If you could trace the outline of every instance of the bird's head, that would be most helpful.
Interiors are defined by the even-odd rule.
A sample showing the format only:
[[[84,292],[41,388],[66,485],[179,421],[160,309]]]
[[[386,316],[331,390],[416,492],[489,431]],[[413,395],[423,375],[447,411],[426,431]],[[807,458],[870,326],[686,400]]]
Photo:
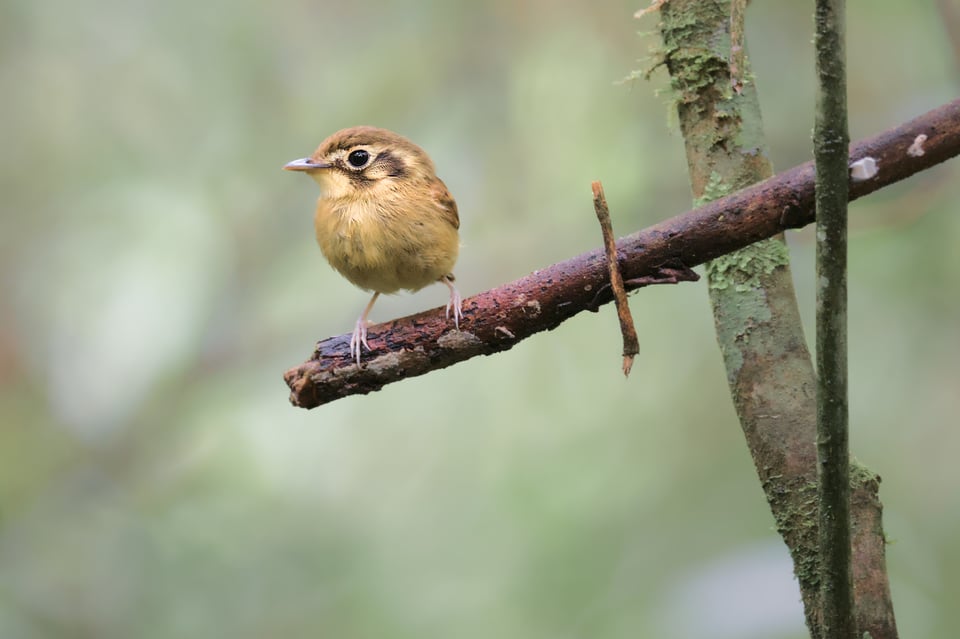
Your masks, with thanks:
[[[311,156],[295,160],[283,166],[286,170],[307,172],[321,187],[324,197],[334,198],[354,196],[392,182],[416,183],[434,178],[435,170],[433,163],[423,150],[406,138],[388,130],[369,126],[359,126],[338,131],[323,141]]]

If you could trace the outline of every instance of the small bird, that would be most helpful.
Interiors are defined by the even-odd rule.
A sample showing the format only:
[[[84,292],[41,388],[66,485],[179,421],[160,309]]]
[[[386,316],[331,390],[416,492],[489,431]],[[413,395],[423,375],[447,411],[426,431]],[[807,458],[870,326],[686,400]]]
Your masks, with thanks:
[[[368,126],[357,126],[339,131],[324,140],[310,157],[295,160],[282,167],[287,170],[305,172],[320,185],[321,192],[314,218],[317,243],[330,265],[357,287],[373,291],[373,295],[357,321],[350,343],[351,356],[360,365],[361,345],[369,351],[367,340],[367,318],[380,294],[394,293],[401,289],[416,291],[434,282],[442,282],[449,288],[450,296],[446,309],[447,319],[452,313],[456,329],[463,317],[461,298],[455,286],[452,270],[459,253],[459,219],[457,205],[445,185],[435,174],[435,166],[425,151],[408,139],[389,130]]]

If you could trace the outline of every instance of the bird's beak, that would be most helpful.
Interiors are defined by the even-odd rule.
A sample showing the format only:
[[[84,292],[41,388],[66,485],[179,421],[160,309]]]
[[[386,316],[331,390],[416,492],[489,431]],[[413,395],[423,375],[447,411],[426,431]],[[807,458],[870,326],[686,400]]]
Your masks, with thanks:
[[[309,157],[295,160],[284,165],[283,169],[293,171],[311,171],[321,169],[331,168],[332,165],[318,162]]]

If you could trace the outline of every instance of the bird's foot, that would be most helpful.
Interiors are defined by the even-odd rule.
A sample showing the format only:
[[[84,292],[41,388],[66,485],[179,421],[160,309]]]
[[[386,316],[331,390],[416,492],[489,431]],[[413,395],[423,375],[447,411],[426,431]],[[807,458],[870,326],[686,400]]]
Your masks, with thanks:
[[[441,279],[448,287],[450,291],[450,298],[446,307],[446,318],[449,319],[452,312],[455,324],[455,326],[459,331],[459,321],[464,317],[462,309],[462,299],[457,289],[452,283],[452,278],[446,277]]]
[[[351,358],[355,360],[358,366],[360,366],[361,346],[369,351],[371,350],[367,340],[367,323],[365,318],[361,317],[357,322],[350,341],[350,350]]]

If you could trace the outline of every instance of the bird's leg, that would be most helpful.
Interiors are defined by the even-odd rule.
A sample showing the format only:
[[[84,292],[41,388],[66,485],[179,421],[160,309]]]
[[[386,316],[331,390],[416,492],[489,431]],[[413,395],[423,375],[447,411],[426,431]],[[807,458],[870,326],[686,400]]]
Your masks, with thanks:
[[[361,345],[368,350],[371,350],[367,342],[367,317],[372,309],[380,293],[376,291],[358,319],[350,341],[350,348],[351,358],[354,358],[359,367],[360,363]]]
[[[454,279],[452,274],[441,276],[440,281],[444,283],[448,288],[450,292],[450,298],[446,307],[446,318],[449,319],[452,310],[456,329],[459,329],[459,322],[463,317],[461,296],[453,283]]]

